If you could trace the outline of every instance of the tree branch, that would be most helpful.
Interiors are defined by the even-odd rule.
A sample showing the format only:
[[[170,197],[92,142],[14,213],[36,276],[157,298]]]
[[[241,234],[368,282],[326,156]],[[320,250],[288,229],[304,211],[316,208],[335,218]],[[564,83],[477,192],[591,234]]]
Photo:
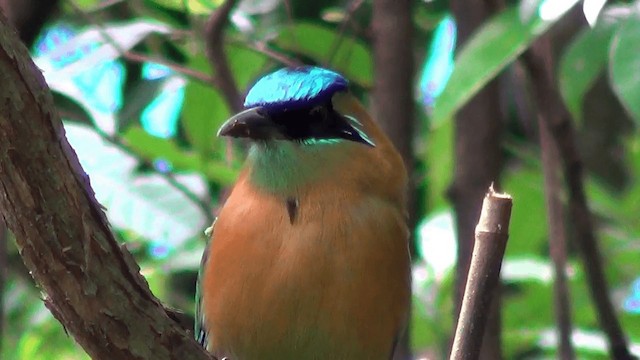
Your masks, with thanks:
[[[412,1],[406,0],[375,0],[373,4],[373,14],[372,23],[374,34],[374,67],[375,79],[372,104],[374,116],[402,156],[406,167],[409,180],[407,199],[408,223],[409,229],[414,229],[417,222],[417,208],[416,184],[414,175],[415,159],[412,146],[414,122],[413,81],[414,74],[412,46],[413,40]],[[410,333],[407,328],[398,344],[394,359],[411,359],[411,353],[409,342]],[[415,255],[415,244],[412,236],[409,243],[411,252]],[[357,10],[358,1],[353,1],[352,6],[353,11]]]
[[[242,111],[243,103],[241,96],[234,79],[224,51],[224,31],[225,27],[228,23],[229,16],[232,9],[236,4],[238,0],[227,0],[214,11],[213,11],[208,20],[205,27],[205,51],[214,71],[213,78],[214,85],[219,88],[226,100],[230,108],[234,112]]]
[[[539,109],[544,112],[543,119],[550,130],[563,162],[563,171],[569,194],[569,208],[578,247],[582,256],[583,266],[589,286],[590,292],[596,308],[600,325],[608,338],[610,355],[614,359],[635,359],[629,351],[627,342],[609,296],[609,290],[604,273],[604,267],[595,233],[592,216],[587,203],[583,181],[583,171],[582,162],[576,146],[575,133],[568,113],[561,102],[561,98],[555,84],[553,69],[551,65],[552,54],[550,40],[548,35],[544,35],[537,40],[523,58],[532,79],[538,79],[534,83],[534,93]],[[557,111],[558,117],[553,111]]]
[[[549,230],[549,239],[550,253],[554,266],[554,305],[559,343],[559,359],[570,360],[576,358],[572,344],[572,331],[570,297],[570,293],[567,285],[566,266],[567,255],[566,250],[566,232],[565,219],[561,197],[561,185],[558,172],[560,168],[558,157],[558,150],[547,125],[550,121],[543,118],[552,115],[550,111],[544,111],[538,107],[538,123],[540,135],[540,145],[544,178],[545,197]],[[553,116],[562,116],[553,109]]]
[[[91,357],[103,359],[207,359],[211,358],[180,326],[168,317],[162,305],[151,293],[132,256],[115,241],[106,218],[95,198],[87,176],[82,169],[76,156],[66,139],[60,118],[56,113],[52,98],[41,73],[31,60],[28,51],[7,25],[7,20],[0,15],[0,72],[3,84],[0,88],[0,179],[0,211],[8,227],[15,235],[20,254],[35,280],[46,294],[45,304]]]
[[[499,283],[501,266],[508,239],[508,234],[512,205],[512,198],[507,194],[496,194],[492,184],[484,199],[480,216],[475,232],[475,242],[460,314],[458,321],[450,360],[473,360],[479,358],[489,311],[492,304],[492,298]]]

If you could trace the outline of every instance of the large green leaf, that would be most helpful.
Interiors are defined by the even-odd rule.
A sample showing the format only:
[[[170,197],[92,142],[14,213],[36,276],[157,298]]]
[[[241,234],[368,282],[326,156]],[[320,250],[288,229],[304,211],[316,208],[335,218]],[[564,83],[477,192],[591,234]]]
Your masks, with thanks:
[[[138,162],[136,158],[102,139],[95,131],[85,126],[67,123],[65,127],[67,137],[77,153],[81,164],[89,176],[98,201],[106,207],[109,220],[116,228],[130,230],[146,239],[165,243],[168,247],[180,245],[189,239],[200,234],[202,229],[206,226],[207,218],[193,201],[158,174],[140,175],[135,172]],[[188,175],[176,175],[175,179],[197,196],[203,199],[206,195],[205,180],[198,174],[192,173]],[[139,148],[151,149],[156,147],[171,151],[170,146],[161,143],[167,140],[158,138],[157,143],[142,137],[143,131],[138,129],[138,137],[134,136],[133,126],[127,133],[129,143]],[[169,151],[163,152],[173,159],[180,158]]]
[[[212,159],[205,159],[193,153],[186,152],[178,147],[172,140],[160,138],[151,135],[138,127],[131,127],[124,133],[123,137],[131,148],[135,150],[137,154],[150,161],[161,159],[168,161],[175,170],[182,171],[196,171],[200,173],[210,180],[215,181],[223,185],[230,185],[237,178],[237,170],[219,161]]]
[[[432,117],[433,124],[437,124],[450,118],[476,93],[486,84],[494,78],[529,46],[531,42],[560,17],[558,15],[552,20],[544,20],[537,14],[527,21],[523,23],[517,7],[510,7],[486,22],[465,45],[456,58],[454,70],[444,91],[436,101]]]
[[[576,120],[582,121],[582,111],[583,97],[603,70],[608,59],[609,47],[610,41],[615,29],[612,24],[600,21],[594,29],[586,28],[577,36],[563,56],[560,64],[559,77],[559,85],[562,96],[568,109]]]
[[[283,49],[295,52],[310,57],[322,65],[336,69],[351,80],[365,87],[371,87],[373,82],[373,67],[371,51],[364,43],[352,37],[342,34],[327,27],[308,22],[298,22],[284,28],[275,40],[276,44]]]
[[[609,72],[613,89],[627,111],[634,119],[636,123],[640,123],[640,57],[638,51],[638,44],[640,44],[640,19],[637,17],[631,17],[620,25],[616,33],[612,42],[610,57]]]

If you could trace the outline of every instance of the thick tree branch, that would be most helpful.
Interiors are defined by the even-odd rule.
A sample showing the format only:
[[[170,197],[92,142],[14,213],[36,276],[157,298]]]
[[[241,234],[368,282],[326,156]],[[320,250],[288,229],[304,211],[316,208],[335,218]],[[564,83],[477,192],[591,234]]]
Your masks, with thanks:
[[[224,52],[224,32],[231,11],[236,4],[238,0],[227,0],[211,14],[206,24],[205,31],[205,51],[213,69],[213,84],[220,89],[230,108],[234,112],[238,112],[242,110],[243,106],[243,101],[232,74],[228,61]]]
[[[7,25],[7,20],[0,15],[0,107],[0,211],[9,229],[13,231],[23,260],[42,290],[46,293],[45,304],[85,350],[95,359],[210,359],[209,355],[174,321],[168,317],[162,305],[150,292],[147,284],[130,254],[119,246],[110,231],[108,222],[95,198],[87,176],[82,169],[74,152],[65,138],[62,124],[54,108],[52,97],[40,72],[30,59],[27,50]]]
[[[508,239],[508,234],[512,205],[512,199],[509,195],[495,193],[492,184],[485,196],[479,221],[475,230],[475,242],[460,314],[458,321],[450,360],[474,360],[479,358],[484,334],[489,311],[492,305],[492,298],[499,283],[501,266]]]
[[[561,98],[555,84],[553,69],[551,65],[552,56],[550,39],[547,34],[536,41],[525,55],[524,60],[533,79],[538,79],[534,83],[534,94],[536,98],[538,108],[542,111],[544,121],[550,130],[561,157],[563,165],[564,175],[569,194],[569,208],[578,247],[582,256],[583,264],[592,298],[595,304],[600,324],[608,339],[610,355],[612,359],[634,359],[629,351],[627,342],[609,296],[609,290],[604,272],[604,267],[597,241],[591,213],[588,207],[583,181],[583,166],[576,146],[575,133],[569,115],[561,101]]]
[[[407,204],[409,219],[409,228],[414,230],[417,219],[417,202],[415,177],[413,172],[415,161],[412,145],[414,121],[413,82],[414,73],[412,48],[413,38],[412,2],[408,0],[374,0],[372,22],[374,34],[374,64],[375,80],[372,105],[374,116],[402,156],[406,165],[409,178]],[[394,359],[411,359],[408,329],[399,341]],[[414,238],[410,238],[410,252],[415,253]],[[352,4],[355,12],[357,1]]]

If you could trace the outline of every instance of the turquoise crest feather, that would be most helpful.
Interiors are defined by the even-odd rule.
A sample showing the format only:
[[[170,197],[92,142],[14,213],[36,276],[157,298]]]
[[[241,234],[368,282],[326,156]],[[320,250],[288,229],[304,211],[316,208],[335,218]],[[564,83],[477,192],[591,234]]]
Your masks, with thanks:
[[[294,110],[326,103],[337,91],[345,91],[348,87],[348,81],[338,73],[322,68],[310,66],[293,68],[284,68],[263,77],[250,89],[243,105],[247,108],[260,106],[270,110]]]

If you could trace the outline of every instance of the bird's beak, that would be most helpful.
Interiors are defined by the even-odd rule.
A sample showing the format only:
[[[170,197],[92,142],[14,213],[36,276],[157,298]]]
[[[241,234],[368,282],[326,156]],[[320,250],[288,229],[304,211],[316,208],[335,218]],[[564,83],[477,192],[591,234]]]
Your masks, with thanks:
[[[339,124],[336,135],[341,138],[347,140],[364,144],[375,148],[375,144],[365,135],[361,131],[357,130],[355,126],[351,124],[351,119],[358,124],[357,120],[347,116],[342,117],[343,122]]]
[[[220,128],[217,135],[221,136],[242,137],[254,139],[267,139],[272,138],[278,133],[277,126],[272,120],[263,107],[255,107],[243,111],[233,116],[224,123]]]

